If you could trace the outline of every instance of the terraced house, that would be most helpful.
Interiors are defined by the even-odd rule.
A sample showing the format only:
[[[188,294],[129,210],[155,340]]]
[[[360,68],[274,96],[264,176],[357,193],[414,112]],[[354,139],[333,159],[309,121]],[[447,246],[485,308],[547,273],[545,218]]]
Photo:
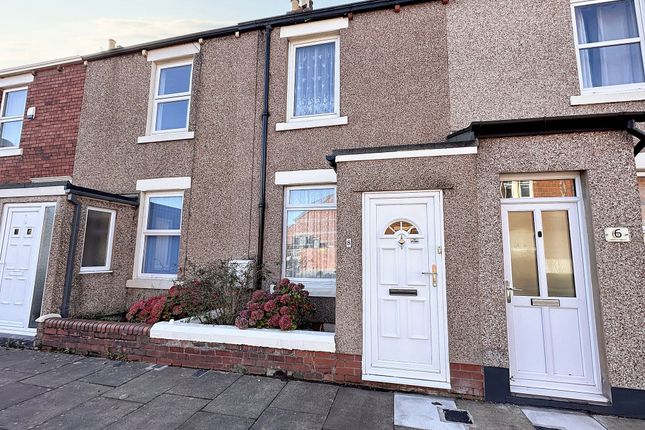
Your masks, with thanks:
[[[551,405],[643,417],[645,358],[644,350],[645,218],[645,133],[638,124],[645,121],[644,4],[642,0],[573,0],[564,2],[373,0],[325,9],[299,8],[284,15],[86,56],[84,90],[69,197],[59,222],[69,226],[69,236],[56,238],[66,269],[60,300],[42,310],[86,319],[122,311],[137,299],[168,289],[182,268],[222,258],[257,259],[275,275],[302,282],[315,298],[318,319],[333,333],[291,333],[276,340],[270,332],[179,328],[166,323],[151,330],[159,349],[181,346],[183,352],[166,359],[173,364],[209,366],[206,360],[196,361],[183,342],[199,342],[214,351],[226,343],[267,348],[264,358],[248,365],[256,372],[279,369],[306,378],[376,386],[447,392],[495,401]],[[5,204],[2,263],[13,238]],[[2,294],[11,283],[2,275]],[[283,355],[296,354],[292,364]],[[34,289],[31,281],[20,288]]]

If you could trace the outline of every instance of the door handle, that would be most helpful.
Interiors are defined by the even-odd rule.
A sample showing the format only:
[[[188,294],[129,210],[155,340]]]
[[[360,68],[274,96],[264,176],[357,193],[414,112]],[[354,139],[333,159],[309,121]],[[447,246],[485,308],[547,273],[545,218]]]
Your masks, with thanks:
[[[432,272],[422,272],[422,274],[427,275],[432,275],[432,281],[433,287],[437,287],[437,283],[438,275],[437,268],[436,264],[433,264],[432,267]]]
[[[522,289],[518,289],[511,286],[510,281],[506,280],[505,279],[504,283],[506,294],[507,303],[511,303],[514,291],[522,291]]]

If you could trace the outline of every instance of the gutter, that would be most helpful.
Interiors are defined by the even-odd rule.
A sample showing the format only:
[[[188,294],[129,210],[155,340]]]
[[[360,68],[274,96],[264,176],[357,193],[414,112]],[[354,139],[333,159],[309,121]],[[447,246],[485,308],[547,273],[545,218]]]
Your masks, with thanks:
[[[626,130],[633,136],[640,140],[638,142],[634,148],[634,156],[637,156],[645,147],[645,132],[640,129],[636,126],[636,121],[631,119],[628,123]]]
[[[262,267],[263,263],[264,236],[265,226],[266,202],[266,181],[268,134],[269,102],[270,63],[272,26],[267,24],[265,30],[265,54],[264,75],[263,104],[261,139],[261,156],[260,161],[259,184],[260,187],[258,209],[259,207],[258,234],[258,239],[256,255],[256,263],[258,267]],[[260,289],[261,277],[256,278],[256,288]]]
[[[146,43],[139,44],[128,47],[117,48],[93,54],[82,56],[83,60],[93,61],[120,55],[139,53],[143,50],[151,50],[185,43],[194,42],[200,39],[209,39],[230,36],[235,34],[263,30],[268,26],[278,27],[316,21],[391,8],[429,2],[437,0],[367,0],[328,8],[292,13],[240,23],[236,25],[179,36]],[[448,0],[442,0],[445,5]]]
[[[139,204],[138,197],[128,197],[77,186],[73,185],[68,182],[65,186],[65,191],[68,195],[67,200],[74,205],[74,210],[71,227],[63,290],[62,302],[60,312],[62,318],[67,318],[69,314],[72,284],[80,219],[81,215],[82,205],[77,197],[85,197],[108,202],[122,204],[137,207]]]
[[[584,132],[596,131],[625,130],[640,141],[634,146],[634,154],[638,155],[645,147],[645,132],[636,127],[636,123],[645,121],[645,111],[628,112],[551,117],[472,122],[468,127],[448,135],[447,140],[453,142],[481,138],[494,138],[520,136],[527,136]]]
[[[72,64],[81,64],[84,59],[80,56],[73,56],[64,58],[26,65],[8,68],[0,70],[0,80],[3,78],[26,73],[32,73],[38,70],[47,69]]]

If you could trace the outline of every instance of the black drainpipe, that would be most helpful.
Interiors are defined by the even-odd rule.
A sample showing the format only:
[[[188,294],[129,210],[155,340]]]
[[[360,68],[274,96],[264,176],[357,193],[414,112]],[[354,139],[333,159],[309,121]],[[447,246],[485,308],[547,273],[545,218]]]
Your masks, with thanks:
[[[645,147],[645,132],[644,132],[636,126],[636,120],[629,120],[627,127],[627,131],[633,136],[639,139],[638,143],[634,146],[634,156],[637,156]]]
[[[260,188],[258,205],[259,209],[258,238],[256,257],[256,262],[259,268],[263,265],[263,254],[264,242],[265,220],[266,198],[266,180],[267,158],[267,142],[269,109],[270,49],[272,26],[268,24],[265,28],[265,49],[264,82],[263,107],[262,119],[261,148],[259,182]],[[256,288],[261,289],[261,276],[256,279]]]
[[[60,311],[63,318],[67,318],[69,314],[71,292],[73,273],[76,251],[76,245],[81,212],[82,207],[75,194],[70,193],[67,197],[68,201],[74,205],[74,213],[71,227],[70,240],[68,250],[66,269],[64,284],[62,303]]]

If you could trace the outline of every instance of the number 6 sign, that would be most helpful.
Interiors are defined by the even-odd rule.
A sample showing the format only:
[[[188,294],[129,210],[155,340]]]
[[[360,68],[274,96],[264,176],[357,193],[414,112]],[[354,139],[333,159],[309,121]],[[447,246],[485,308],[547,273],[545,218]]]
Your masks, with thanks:
[[[628,228],[622,227],[610,227],[605,229],[605,240],[608,242],[630,242],[630,234]]]

